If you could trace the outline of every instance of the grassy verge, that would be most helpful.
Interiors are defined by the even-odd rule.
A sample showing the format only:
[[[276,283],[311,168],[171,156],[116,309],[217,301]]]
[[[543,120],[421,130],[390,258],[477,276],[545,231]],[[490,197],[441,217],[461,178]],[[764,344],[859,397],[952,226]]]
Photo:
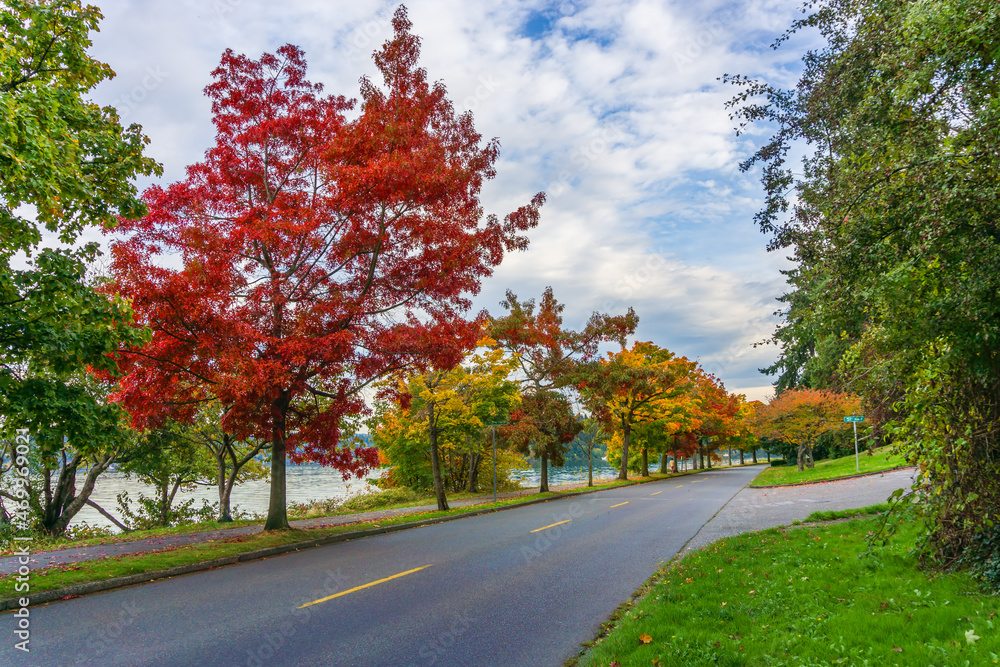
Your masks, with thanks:
[[[753,480],[750,486],[777,485],[834,480],[858,474],[854,454],[846,457],[821,461],[817,462],[814,468],[798,472],[796,464],[767,468]],[[902,454],[893,452],[893,447],[887,446],[874,450],[871,456],[862,452],[859,457],[861,474],[883,471],[906,465]]]
[[[37,593],[117,577],[156,571],[178,566],[217,559],[266,548],[313,540],[332,535],[411,522],[417,522],[475,511],[483,511],[533,500],[552,499],[565,495],[570,491],[565,490],[558,492],[536,493],[471,506],[454,508],[446,512],[435,511],[412,513],[374,521],[353,523],[339,526],[237,536],[160,551],[129,555],[31,570],[31,591]],[[616,480],[594,485],[594,490],[603,490],[634,483],[668,478],[673,475],[652,475],[647,478],[634,478],[626,482]],[[0,577],[0,599],[14,597],[15,576]]]
[[[880,520],[877,516],[811,527],[774,529],[722,540],[669,565],[648,584],[641,599],[618,610],[611,630],[578,663],[582,665],[709,665],[785,667],[823,665],[990,665],[1000,663],[1000,599],[980,592],[976,582],[963,573],[936,576],[920,570],[910,552],[917,530],[914,521],[893,519],[897,532],[888,545],[870,548],[866,540]]]
[[[289,505],[288,520],[294,520],[349,516],[360,512],[402,509],[436,504],[436,497],[411,491],[404,500],[399,500],[400,493],[367,493],[356,496],[343,503],[336,501],[318,501]],[[42,535],[33,536],[32,546],[33,552],[49,551],[106,544],[122,543],[151,538],[259,525],[264,521],[260,517],[223,523],[212,521],[82,538],[67,536],[54,537]],[[492,502],[492,493],[477,493],[460,492],[447,495],[449,501],[464,500],[480,500],[474,506]],[[616,480],[596,482],[593,488],[604,489],[623,484]],[[557,494],[587,488],[585,480],[577,486],[562,488]],[[515,498],[518,502],[541,497],[538,493],[520,495]],[[1,544],[0,556],[12,554],[11,544]],[[664,479],[672,475],[653,474],[648,479]]]

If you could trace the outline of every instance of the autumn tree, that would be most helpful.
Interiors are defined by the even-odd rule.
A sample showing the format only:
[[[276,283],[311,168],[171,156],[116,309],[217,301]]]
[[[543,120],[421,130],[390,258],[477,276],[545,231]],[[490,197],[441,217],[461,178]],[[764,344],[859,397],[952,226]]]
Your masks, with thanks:
[[[789,389],[774,398],[766,405],[759,409],[755,426],[758,436],[779,439],[790,443],[797,448],[797,465],[800,473],[805,467],[814,468],[812,449],[821,434],[845,428],[844,417],[854,413],[860,408],[860,402],[857,397],[837,392],[811,389]]]
[[[564,455],[568,446],[584,428],[582,421],[574,411],[573,406],[564,393],[551,389],[542,389],[529,392],[523,396],[521,406],[511,414],[510,423],[502,429],[506,440],[518,451],[525,455],[537,458],[542,461],[540,492],[548,492],[547,467],[549,463],[558,466],[564,465]]]
[[[562,313],[565,307],[556,300],[551,287],[547,287],[537,305],[533,299],[521,300],[509,289],[500,305],[507,311],[505,315],[493,319],[489,328],[491,336],[517,361],[524,400],[521,414],[528,420],[522,433],[530,433],[533,428],[549,434],[533,442],[528,442],[531,454],[541,460],[540,492],[548,492],[548,465],[550,460],[561,461],[565,450],[566,434],[576,426],[567,418],[573,411],[568,399],[559,399],[554,394],[577,383],[576,373],[580,364],[594,360],[599,352],[599,344],[606,342],[617,342],[624,347],[626,338],[635,331],[639,319],[630,307],[625,315],[613,316],[594,312],[583,329],[577,332],[563,327]]]
[[[618,479],[626,480],[628,474],[629,450],[633,430],[637,424],[653,422],[662,417],[670,410],[669,404],[683,396],[691,388],[691,376],[697,364],[648,342],[636,342],[631,350],[623,348],[620,352],[608,354],[608,358],[583,368],[578,376],[588,407],[592,413],[612,428],[621,437],[621,460]],[[641,473],[648,477],[648,452],[643,448]]]
[[[448,371],[431,370],[406,378],[392,394],[393,399],[381,402],[378,413],[370,422],[374,442],[384,455],[388,464],[399,468],[394,474],[406,484],[419,487],[428,468],[439,509],[447,511],[446,476],[451,476],[453,490],[463,487],[475,492],[480,464],[493,453],[487,454],[486,426],[512,413],[521,402],[518,385],[508,379],[513,361],[504,358],[503,351],[487,347],[494,341],[482,340],[485,348],[462,364]],[[443,459],[458,460],[450,466],[443,465]]]
[[[321,86],[308,82],[303,52],[291,45],[255,60],[227,51],[206,92],[211,100],[218,139],[203,161],[190,167],[185,181],[145,191],[149,215],[123,223],[127,235],[114,243],[115,289],[131,298],[142,323],[154,330],[150,344],[122,351],[129,371],[117,396],[140,421],[161,417],[165,402],[183,419],[202,401],[217,400],[229,407],[220,426],[235,437],[267,439],[271,444],[271,495],[265,529],[288,528],[285,506],[285,461],[312,460],[358,476],[379,463],[374,448],[341,446],[342,419],[367,410],[361,392],[381,377],[408,367],[452,368],[475,343],[479,325],[464,318],[473,294],[507,252],[526,248],[525,231],[537,224],[543,194],[503,219],[483,216],[479,196],[483,183],[493,177],[498,141],[482,142],[469,113],[457,116],[442,84],[429,84],[425,70],[418,67],[419,43],[403,8],[393,18],[395,34],[374,56],[386,87],[362,78],[360,110],[344,97],[322,95]],[[161,268],[156,258],[169,251],[184,261],[180,269]]]
[[[736,419],[742,396],[729,393],[720,379],[709,373],[700,371],[696,379],[699,408],[699,425],[694,431],[700,446],[699,454],[702,460],[702,467],[711,468],[712,452],[738,433],[738,426]]]

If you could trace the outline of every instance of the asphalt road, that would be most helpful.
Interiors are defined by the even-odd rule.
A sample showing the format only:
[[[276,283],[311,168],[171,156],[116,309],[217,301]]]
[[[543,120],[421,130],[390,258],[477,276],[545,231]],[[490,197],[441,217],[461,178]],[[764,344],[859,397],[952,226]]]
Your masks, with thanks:
[[[673,556],[701,527],[763,468],[750,467],[718,470],[316,548],[301,552],[30,609],[30,655],[14,649],[13,615],[1,616],[0,665],[325,665],[364,666],[484,665],[491,667],[561,665],[655,569],[658,563]]]

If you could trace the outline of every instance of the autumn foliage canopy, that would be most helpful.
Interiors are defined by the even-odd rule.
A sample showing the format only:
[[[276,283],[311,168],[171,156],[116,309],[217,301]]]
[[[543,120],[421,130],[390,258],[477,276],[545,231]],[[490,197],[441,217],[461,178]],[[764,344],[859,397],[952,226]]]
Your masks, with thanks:
[[[170,416],[188,418],[202,402],[215,398],[227,407],[222,427],[240,436],[270,439],[274,456],[315,461],[359,474],[378,463],[375,450],[338,448],[342,419],[366,409],[360,391],[386,373],[410,366],[452,367],[475,342],[480,323],[468,320],[469,298],[507,252],[526,248],[525,231],[537,225],[543,194],[504,218],[483,215],[479,197],[483,183],[493,177],[498,141],[482,142],[469,114],[456,114],[442,84],[431,84],[418,64],[419,42],[402,7],[394,17],[395,36],[374,56],[385,87],[362,78],[360,113],[348,118],[356,103],[341,96],[323,95],[321,86],[307,81],[304,53],[290,44],[255,61],[227,50],[205,91],[211,102],[218,139],[181,182],[145,191],[148,216],[122,222],[113,250],[113,289],[131,298],[139,325],[153,329],[149,344],[122,352],[126,375],[116,395],[142,426]]]

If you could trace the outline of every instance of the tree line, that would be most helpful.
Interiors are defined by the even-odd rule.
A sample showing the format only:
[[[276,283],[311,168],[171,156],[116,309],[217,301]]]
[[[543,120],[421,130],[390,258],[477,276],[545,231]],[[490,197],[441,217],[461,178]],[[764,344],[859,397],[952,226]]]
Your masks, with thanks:
[[[549,465],[562,463],[568,444],[584,427],[569,398],[576,392],[594,421],[588,447],[601,441],[600,433],[618,434],[622,479],[639,450],[645,475],[649,452],[701,450],[703,457],[727,434],[740,402],[694,364],[648,342],[624,348],[638,321],[636,314],[594,314],[579,332],[562,327],[562,309],[549,288],[537,304],[508,292],[500,317],[470,313],[470,298],[508,253],[524,250],[546,197],[540,192],[506,215],[484,214],[479,194],[494,174],[500,144],[476,133],[471,113],[457,113],[442,83],[432,83],[419,63],[420,45],[403,6],[393,15],[393,36],[373,55],[381,81],[361,79],[360,100],[327,93],[309,78],[302,49],[289,44],[255,59],[227,49],[204,92],[211,102],[216,140],[178,182],[137,191],[132,179],[163,171],[144,151],[148,141],[137,124],[122,127],[117,110],[87,101],[87,93],[114,73],[86,53],[102,16],[96,8],[62,0],[13,0],[0,9],[0,146],[0,427],[5,438],[0,479],[0,518],[8,522],[15,508],[30,507],[37,529],[60,535],[85,505],[122,527],[171,522],[193,508],[174,504],[179,490],[196,483],[218,487],[218,519],[228,520],[233,486],[254,477],[271,480],[265,529],[287,529],[286,462],[317,462],[358,478],[385,461],[392,463],[391,479],[410,486],[429,482],[425,470],[411,460],[429,453],[429,481],[445,508],[445,488],[476,488],[483,460],[484,425],[496,423],[510,469],[518,452],[541,459],[543,490]],[[90,499],[97,478],[111,468],[135,475],[156,489],[134,512],[125,497],[119,518]],[[12,435],[26,428],[33,448],[22,485],[9,485],[17,471]],[[98,244],[77,244],[84,231],[104,229],[111,247],[108,271],[94,275]],[[377,446],[352,436],[372,417]],[[55,234],[68,249],[44,248],[42,230]],[[623,351],[600,360],[601,346],[614,343]],[[18,255],[27,257],[27,269],[11,265]],[[469,357],[484,336],[493,341]]]
[[[786,273],[790,289],[784,296],[784,320],[775,337],[781,356],[768,371],[776,376],[779,391],[797,389],[838,390],[856,393],[878,439],[899,445],[919,470],[912,497],[921,509],[925,530],[920,548],[925,559],[942,565],[973,564],[1000,586],[1000,374],[1000,310],[997,296],[1000,292],[1000,131],[1000,79],[1000,5],[990,0],[915,1],[909,0],[825,0],[804,5],[805,15],[774,43],[776,48],[798,32],[818,32],[824,44],[805,55],[799,84],[791,90],[745,76],[724,77],[740,89],[729,105],[741,132],[756,126],[774,132],[742,165],[743,170],[760,169],[766,202],[755,218],[774,250],[790,253],[797,265]],[[802,153],[801,164],[792,165],[791,156]]]

